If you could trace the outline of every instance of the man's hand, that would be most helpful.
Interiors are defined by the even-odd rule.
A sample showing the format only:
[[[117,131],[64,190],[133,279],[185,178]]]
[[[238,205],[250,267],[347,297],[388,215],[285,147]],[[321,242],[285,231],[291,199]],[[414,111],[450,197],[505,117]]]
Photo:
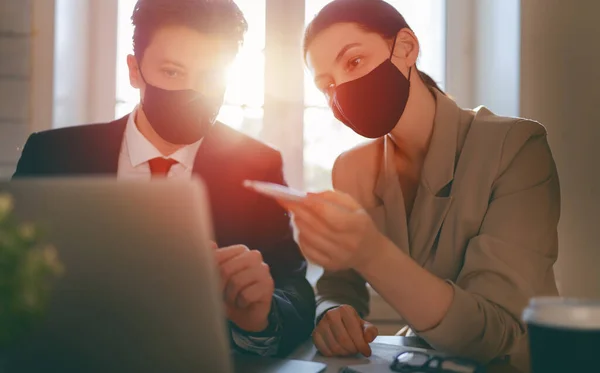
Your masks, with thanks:
[[[215,257],[220,270],[222,281],[222,289],[228,319],[241,329],[250,332],[262,332],[268,327],[268,318],[271,308],[274,289],[274,282],[270,273],[269,267],[263,260],[261,253],[255,250],[250,250],[245,246],[241,245],[219,248],[215,244]]]
[[[351,356],[360,353],[367,357],[371,356],[372,352],[369,343],[373,342],[378,334],[377,328],[370,323],[360,318],[360,317],[354,308],[348,305],[343,305],[327,311],[320,321],[313,333],[313,341],[318,350],[325,356]]]

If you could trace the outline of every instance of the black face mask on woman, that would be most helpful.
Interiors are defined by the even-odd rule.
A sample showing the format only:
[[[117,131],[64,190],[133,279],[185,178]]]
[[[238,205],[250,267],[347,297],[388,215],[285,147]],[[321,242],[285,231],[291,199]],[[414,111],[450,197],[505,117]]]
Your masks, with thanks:
[[[369,138],[378,138],[390,133],[400,119],[405,109],[409,96],[411,67],[407,79],[393,63],[391,59],[393,55],[396,39],[394,39],[394,45],[389,58],[365,76],[342,84],[335,88],[330,105],[336,118],[360,135]]]
[[[181,145],[188,145],[199,141],[209,132],[216,120],[222,101],[218,99],[212,99],[194,90],[165,90],[149,84],[143,76],[140,68],[140,75],[146,86],[142,106],[144,113],[153,129],[162,139],[172,144]]]

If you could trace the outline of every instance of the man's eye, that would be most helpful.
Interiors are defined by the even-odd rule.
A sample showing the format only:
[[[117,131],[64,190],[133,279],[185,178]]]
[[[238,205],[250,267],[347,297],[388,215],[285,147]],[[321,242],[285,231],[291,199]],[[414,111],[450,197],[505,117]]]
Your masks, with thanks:
[[[163,69],[163,74],[169,78],[175,78],[179,77],[180,73],[178,71],[170,69]]]

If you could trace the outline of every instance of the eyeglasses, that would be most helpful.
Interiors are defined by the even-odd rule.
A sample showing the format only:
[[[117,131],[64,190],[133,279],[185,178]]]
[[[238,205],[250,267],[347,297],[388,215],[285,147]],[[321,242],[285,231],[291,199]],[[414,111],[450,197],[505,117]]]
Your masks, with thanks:
[[[390,367],[393,371],[403,373],[485,373],[485,368],[477,363],[470,360],[460,358],[436,356],[421,352],[409,351],[405,351],[397,355]]]

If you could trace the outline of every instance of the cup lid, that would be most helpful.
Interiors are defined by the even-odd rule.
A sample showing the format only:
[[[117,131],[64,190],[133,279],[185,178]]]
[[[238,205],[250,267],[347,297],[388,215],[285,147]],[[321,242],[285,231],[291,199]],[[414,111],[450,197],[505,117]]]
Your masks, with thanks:
[[[600,330],[600,300],[553,297],[540,297],[531,299],[529,305],[523,312],[523,320],[528,323],[548,326],[592,330]]]

